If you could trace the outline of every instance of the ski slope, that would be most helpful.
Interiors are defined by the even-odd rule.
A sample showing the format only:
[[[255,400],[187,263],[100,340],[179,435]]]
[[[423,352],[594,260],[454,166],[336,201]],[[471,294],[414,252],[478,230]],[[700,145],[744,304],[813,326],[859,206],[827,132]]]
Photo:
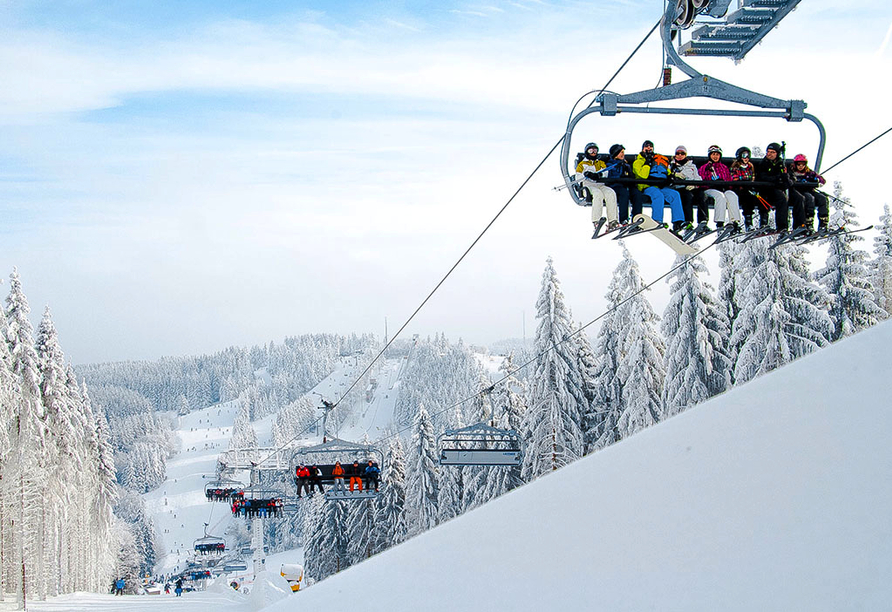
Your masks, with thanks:
[[[892,418],[885,383],[890,372],[888,347],[892,345],[892,322],[887,322],[742,386],[522,488],[300,592],[264,607],[270,612],[310,610],[345,611],[567,610],[794,611],[888,610],[892,604]],[[221,610],[253,610],[268,600],[253,600],[215,585],[216,590],[173,597],[81,594],[29,606],[34,611],[127,610],[131,612]]]
[[[208,503],[203,488],[215,474],[218,455],[228,449],[234,421],[239,409],[237,400],[208,407],[178,418],[176,433],[180,441],[180,449],[167,462],[167,479],[159,488],[144,495],[148,512],[153,516],[157,531],[163,541],[163,557],[156,566],[156,574],[170,574],[186,569],[185,563],[192,557],[194,540],[203,536],[204,523],[209,523],[208,534],[223,536],[230,523],[235,520],[224,503]],[[391,424],[402,359],[384,360],[375,372],[380,382],[370,402],[362,401],[352,417],[337,432],[342,438],[360,440],[366,433],[373,440]],[[317,392],[329,400],[338,400],[362,369],[355,357],[343,358],[334,371],[306,395],[315,404],[319,404]],[[261,446],[272,446],[272,429],[276,416],[271,415],[252,423]],[[302,563],[302,550],[269,555],[266,566],[272,570],[284,563]],[[248,472],[242,475],[242,481],[248,483]],[[244,583],[244,575],[232,576]],[[262,380],[264,375],[262,371],[256,375]]]

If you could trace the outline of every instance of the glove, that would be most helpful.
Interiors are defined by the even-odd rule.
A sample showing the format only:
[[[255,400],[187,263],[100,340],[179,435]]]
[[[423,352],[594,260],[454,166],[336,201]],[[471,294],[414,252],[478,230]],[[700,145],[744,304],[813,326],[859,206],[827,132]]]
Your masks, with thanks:
[[[654,162],[654,154],[652,153],[646,153],[648,154],[644,154],[644,158],[647,165],[651,165],[652,166]]]
[[[596,180],[602,176],[603,170],[599,171],[587,171],[583,173],[583,175],[591,180]]]

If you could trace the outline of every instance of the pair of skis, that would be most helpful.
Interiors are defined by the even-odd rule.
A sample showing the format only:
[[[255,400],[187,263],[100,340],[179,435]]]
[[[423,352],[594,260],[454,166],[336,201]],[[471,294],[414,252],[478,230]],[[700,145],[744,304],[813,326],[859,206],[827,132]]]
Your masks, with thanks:
[[[698,252],[697,247],[684,241],[681,237],[670,231],[661,223],[656,222],[649,216],[642,214],[637,214],[631,223],[601,232],[605,222],[603,218],[597,223],[592,238],[597,239],[615,233],[613,240],[617,240],[632,236],[644,234],[652,234],[680,255],[692,255]]]

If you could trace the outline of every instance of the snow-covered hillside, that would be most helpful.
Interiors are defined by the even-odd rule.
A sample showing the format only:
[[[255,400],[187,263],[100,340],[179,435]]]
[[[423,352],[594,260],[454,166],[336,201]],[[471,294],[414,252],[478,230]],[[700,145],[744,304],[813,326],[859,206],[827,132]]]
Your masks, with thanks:
[[[729,392],[366,561],[269,608],[276,612],[325,609],[330,611],[581,610],[880,610],[892,607],[892,413],[884,383],[889,375],[892,323],[885,323]]]
[[[157,489],[145,495],[147,510],[153,517],[157,531],[164,541],[163,557],[155,569],[158,574],[170,574],[185,569],[185,563],[191,556],[194,540],[203,536],[204,523],[209,523],[209,534],[222,536],[234,519],[225,504],[207,502],[204,491],[207,480],[214,477],[218,455],[227,449],[238,407],[237,402],[228,402],[189,413],[178,418],[177,433],[182,447],[167,463],[167,480]],[[336,434],[346,439],[359,440],[367,433],[372,440],[391,424],[402,359],[384,360],[377,372],[378,385],[369,402],[363,401],[353,418],[347,420]],[[359,372],[357,358],[345,358],[336,370],[308,393],[314,403],[318,403],[317,393],[330,400],[338,399]],[[275,421],[275,414],[252,423],[261,446],[271,446],[271,429]],[[266,566],[273,569],[284,563],[302,563],[302,550],[297,550],[270,556]]]
[[[738,388],[541,479],[266,608],[271,612],[307,610],[351,611],[562,610],[796,611],[887,610],[892,600],[892,418],[885,383],[888,375],[892,325],[889,321]],[[258,603],[216,586],[217,592],[188,593],[183,597],[124,597],[83,594],[33,604],[30,609],[41,611],[122,610],[251,610]],[[181,463],[171,462],[172,474],[191,460],[185,448]],[[175,485],[188,478],[185,468]]]

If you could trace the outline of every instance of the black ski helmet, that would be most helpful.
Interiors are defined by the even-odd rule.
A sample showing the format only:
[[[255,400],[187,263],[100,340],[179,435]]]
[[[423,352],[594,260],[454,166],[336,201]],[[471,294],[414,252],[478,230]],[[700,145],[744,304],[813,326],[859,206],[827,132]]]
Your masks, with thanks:
[[[738,149],[735,154],[735,155],[737,159],[743,159],[742,155],[745,151],[747,159],[748,158],[750,158],[752,154],[751,150],[747,147],[744,146],[739,148]]]
[[[619,153],[625,149],[624,145],[618,144],[613,144],[609,150],[609,154],[611,158],[615,158]]]
[[[588,159],[596,159],[599,149],[598,145],[593,142],[587,143],[584,149],[585,157]],[[594,156],[590,156],[588,152],[590,148],[594,148],[596,152]]]
[[[779,144],[775,142],[771,142],[766,148],[766,152],[768,150],[774,150],[779,156],[783,155],[783,147]]]

